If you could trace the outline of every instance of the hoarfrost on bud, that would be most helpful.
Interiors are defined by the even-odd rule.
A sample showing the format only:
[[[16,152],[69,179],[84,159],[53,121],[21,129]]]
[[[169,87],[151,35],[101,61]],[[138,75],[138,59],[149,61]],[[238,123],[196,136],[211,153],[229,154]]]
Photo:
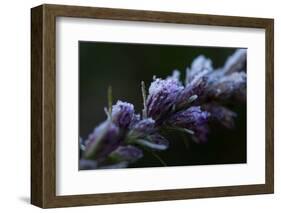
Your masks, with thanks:
[[[123,128],[128,128],[130,124],[134,118],[134,105],[130,104],[131,103],[123,102],[118,100],[116,104],[112,106],[112,119],[113,121],[118,127]]]
[[[143,135],[148,134],[150,134],[155,131],[155,121],[151,118],[145,118],[147,119],[143,119],[138,122],[132,127],[132,131],[135,133]]]
[[[120,161],[126,161],[130,163],[132,163],[143,157],[143,153],[142,150],[134,146],[130,145],[126,146],[120,146],[111,154],[111,158],[112,157]]]
[[[173,106],[176,102],[177,98],[179,94],[184,88],[181,83],[177,80],[173,78],[168,78],[164,80],[157,78],[151,84],[149,88],[149,95],[148,95],[146,103],[147,107],[147,115],[157,121],[158,119],[158,121],[166,115],[170,113],[173,108]]]
[[[229,99],[234,98],[237,100],[241,100],[245,101],[246,97],[246,81],[247,81],[245,72],[237,72],[221,77],[221,78],[208,87],[208,97],[213,98],[221,100],[225,100]]]
[[[213,70],[212,63],[212,61],[204,56],[202,55],[201,55],[194,59],[194,60],[191,65],[191,68],[187,68],[186,71],[186,84],[192,81],[195,77],[199,75],[200,77],[204,76],[202,74],[203,71],[205,76],[206,73],[208,73]]]
[[[109,120],[106,120],[106,121],[102,123],[97,127],[94,130],[88,137],[87,141],[84,143],[86,144],[85,151],[85,156],[83,156],[87,159],[96,159],[105,157],[107,155],[117,148],[120,144],[119,133],[119,128]]]
[[[188,130],[192,130],[194,140],[198,142],[204,142],[207,140],[206,136],[208,132],[208,127],[207,125],[208,119],[210,115],[207,111],[202,111],[200,106],[194,106],[182,111],[176,113],[169,118],[166,122],[169,125],[173,127],[177,127],[184,128]]]
[[[195,107],[191,107],[183,111],[178,112],[171,116],[167,121],[167,123],[173,126],[177,126],[182,127],[193,130],[196,130],[197,127],[206,123],[207,123],[209,115],[210,114],[206,111],[202,111],[200,106],[193,106]]]
[[[223,72],[226,74],[230,74],[236,72],[245,71],[244,67],[246,62],[247,54],[247,49],[238,49],[238,50],[234,52],[234,54],[229,57],[228,58],[223,68]]]

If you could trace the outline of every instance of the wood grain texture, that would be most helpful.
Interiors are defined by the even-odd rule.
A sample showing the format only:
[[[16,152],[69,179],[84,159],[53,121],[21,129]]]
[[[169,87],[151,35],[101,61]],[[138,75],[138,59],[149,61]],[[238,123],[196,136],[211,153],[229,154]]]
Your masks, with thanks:
[[[269,191],[274,192],[274,21],[272,20],[266,27],[266,83],[266,122],[266,139],[265,137],[266,145],[266,151],[265,149],[266,155],[266,182]]]
[[[42,15],[43,7],[41,6],[33,10],[31,16],[31,202],[36,205],[42,206],[43,200],[43,189],[42,185],[43,179],[43,173],[42,162],[43,150],[42,143],[43,145],[42,134],[42,65],[43,53],[42,55],[43,47],[42,43],[43,35],[43,30]]]
[[[272,19],[209,15],[132,10],[121,9],[99,8],[58,5],[42,5],[31,10],[31,23],[32,27],[31,34],[31,83],[32,81],[31,92],[32,96],[31,101],[31,138],[31,203],[37,206],[45,208],[71,206],[90,205],[155,201],[226,196],[247,195],[258,194],[273,193],[274,189],[274,137],[274,99],[273,95],[274,91],[274,75],[273,71],[274,63],[274,41],[273,32],[274,24]],[[152,22],[219,26],[261,28],[266,30],[266,136],[265,140],[266,144],[266,184],[254,185],[200,188],[190,189],[178,189],[151,191],[97,194],[83,195],[56,196],[56,80],[56,71],[55,67],[56,63],[56,17],[67,17],[105,19],[115,20]]]

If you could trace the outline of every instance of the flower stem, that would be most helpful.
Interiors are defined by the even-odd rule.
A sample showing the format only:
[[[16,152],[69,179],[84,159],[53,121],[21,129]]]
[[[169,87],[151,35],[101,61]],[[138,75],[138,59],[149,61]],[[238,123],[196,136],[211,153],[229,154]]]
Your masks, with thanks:
[[[141,82],[141,86],[143,101],[143,108],[144,106],[142,113],[143,118],[147,118],[147,113],[146,98],[146,92],[145,85],[144,81]]]
[[[145,147],[142,147],[144,150],[152,154],[152,156],[158,160],[162,165],[162,166],[167,167],[168,166],[162,158],[153,151]]]
[[[167,165],[160,156],[155,153],[156,152],[151,151],[151,153],[157,160],[158,158],[158,160],[162,165],[166,167]]]
[[[108,111],[111,116],[112,110],[112,87],[110,86],[108,86],[107,94],[108,102]]]

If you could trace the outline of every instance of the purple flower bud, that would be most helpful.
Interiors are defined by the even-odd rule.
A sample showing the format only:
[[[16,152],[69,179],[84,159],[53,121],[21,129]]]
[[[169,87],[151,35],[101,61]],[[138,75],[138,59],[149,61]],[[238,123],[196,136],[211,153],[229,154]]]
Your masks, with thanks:
[[[237,49],[234,53],[234,54],[229,57],[228,58],[223,68],[223,72],[226,74],[230,74],[236,72],[245,71],[245,65],[247,57],[247,49]]]
[[[186,71],[186,84],[190,83],[195,77],[199,75],[200,76],[202,77],[202,73],[204,73],[209,72],[213,70],[212,63],[212,61],[204,56],[202,55],[201,55],[194,59],[191,65],[191,69],[187,68]]]
[[[103,158],[114,150],[120,145],[119,128],[114,124],[111,121],[107,120],[94,129],[93,133],[89,135],[87,141],[84,143],[86,144],[85,151],[85,158],[88,159],[94,159]]]
[[[171,76],[168,76],[167,79],[172,79],[176,81],[180,81],[180,71],[178,70],[174,70]]]
[[[233,98],[233,99],[241,101],[245,101],[246,99],[246,81],[247,81],[245,72],[236,72],[229,75],[221,77],[221,78],[212,84],[208,87],[208,97],[211,98],[219,100],[228,100]]]
[[[143,151],[138,148],[134,146],[130,145],[126,146],[119,146],[115,151],[111,153],[111,157],[112,157],[118,160],[119,161],[128,161],[126,162],[132,163],[143,157]]]
[[[209,131],[209,129],[207,124],[200,126],[197,127],[196,131],[192,137],[193,141],[197,143],[206,143],[208,140],[208,136],[207,138]]]
[[[176,105],[177,109],[180,109],[185,108],[190,105],[195,105],[193,104],[197,102],[193,102],[198,98],[201,98],[201,96],[204,92],[207,85],[208,79],[209,78],[205,75],[201,76],[202,75],[195,77],[191,82],[186,85],[186,86],[181,92],[178,97]]]
[[[193,130],[193,129],[199,125],[205,124],[207,121],[209,114],[208,112],[204,111],[201,110],[201,107],[197,106],[192,106],[194,107],[191,107],[186,110],[178,112],[173,115],[168,119],[167,123],[173,126],[177,126],[182,127]]]
[[[155,121],[151,118],[145,118],[147,119],[143,119],[136,123],[132,128],[132,130],[134,133],[143,135],[146,134],[150,134],[154,132],[155,130]]]
[[[196,141],[201,142],[205,142],[207,138],[206,137],[208,130],[207,122],[208,122],[209,113],[201,110],[201,107],[197,106],[195,107],[191,107],[186,110],[178,112],[173,115],[168,119],[166,123],[171,126],[176,127],[185,128],[194,132],[193,137]]]
[[[123,128],[128,128],[130,124],[134,117],[134,106],[131,104],[126,102],[118,101],[117,102],[112,108],[112,119],[113,121],[118,127]]]
[[[165,138],[159,134],[157,133],[147,136],[145,139],[139,139],[135,142],[138,144],[146,147],[151,149],[160,151],[165,150],[169,147],[169,141]]]
[[[149,94],[146,102],[147,108],[147,115],[155,120],[159,120],[160,119],[171,112],[177,99],[179,92],[183,90],[184,87],[182,86],[181,82],[172,77],[168,78],[164,80],[160,79],[159,78],[154,80],[151,84],[149,90]]]
[[[227,128],[234,128],[235,124],[234,119],[237,115],[236,113],[232,111],[227,108],[217,104],[208,104],[203,107],[209,112],[210,112],[210,119],[219,123],[223,126]]]
[[[140,114],[134,114],[132,120],[130,124],[129,129],[132,129],[139,121],[140,123],[141,118]]]
[[[97,162],[92,160],[81,159],[80,161],[79,159],[79,169],[82,170],[86,170],[97,169]]]

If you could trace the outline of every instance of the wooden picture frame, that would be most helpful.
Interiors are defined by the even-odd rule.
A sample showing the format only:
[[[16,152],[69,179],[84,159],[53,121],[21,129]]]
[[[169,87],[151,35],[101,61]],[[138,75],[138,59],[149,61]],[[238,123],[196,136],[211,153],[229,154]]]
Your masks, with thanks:
[[[172,200],[226,196],[261,194],[273,193],[274,189],[274,72],[274,24],[273,19],[256,18],[224,16],[162,12],[133,10],[101,8],[44,4],[31,9],[31,104],[31,187],[31,204],[44,208],[122,203]],[[185,24],[238,27],[256,28],[265,29],[266,35],[266,136],[266,153],[265,184],[233,186],[226,186],[202,188],[182,189],[113,193],[60,196],[56,196],[56,83],[56,50],[56,17],[65,17],[118,20]]]

